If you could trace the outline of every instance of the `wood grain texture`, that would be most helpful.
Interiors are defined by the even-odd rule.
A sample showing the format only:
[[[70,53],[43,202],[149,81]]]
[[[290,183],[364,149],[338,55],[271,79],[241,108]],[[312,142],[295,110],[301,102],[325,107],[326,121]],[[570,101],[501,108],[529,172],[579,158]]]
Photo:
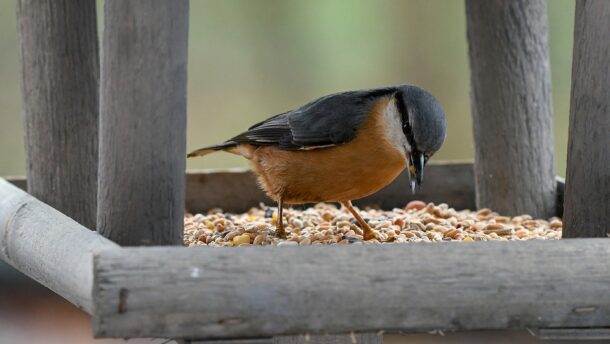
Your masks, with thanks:
[[[186,340],[187,344],[273,344],[273,338],[258,338],[256,339],[248,339],[226,340],[190,340]]]
[[[383,335],[375,333],[350,333],[352,334],[330,335],[307,335],[285,336],[279,336],[273,337],[273,344],[383,344]]]
[[[411,200],[419,199],[427,202],[446,203],[457,209],[473,209],[475,205],[474,198],[474,183],[472,163],[462,162],[432,162],[425,167],[426,179],[420,190],[416,194],[412,194],[409,184],[409,179],[406,171],[401,174],[390,185],[372,195],[353,202],[359,207],[368,206],[377,206],[387,210],[396,207],[403,207]],[[248,169],[234,169],[226,171],[192,171],[187,174],[186,209],[192,212],[199,212],[219,207],[230,212],[243,212],[260,203],[274,204],[258,186],[254,175]]]
[[[466,0],[466,7],[471,77],[471,86],[473,129],[475,144],[475,174],[477,193],[477,206],[491,208],[503,214],[512,215],[527,213],[538,218],[547,218],[554,214],[556,196],[549,59],[546,6],[546,0]]]
[[[403,206],[411,200],[420,199],[429,202],[440,203],[444,202],[457,209],[474,209],[475,205],[474,192],[474,177],[471,163],[447,162],[434,162],[427,165],[426,178],[428,182],[414,196],[408,189],[408,176],[403,174],[387,187],[375,194],[354,203],[360,207],[372,206],[388,209]],[[214,170],[192,171],[187,172],[186,177],[187,183],[185,208],[190,211],[201,212],[217,207],[232,212],[243,212],[256,205],[260,202],[271,204],[271,200],[267,198],[256,184],[256,180],[250,171],[245,169],[229,169],[227,170]],[[564,179],[557,176],[556,181],[557,189],[556,216],[562,217],[563,212],[563,205]],[[25,190],[26,180],[22,177],[7,177],[8,181]]]
[[[565,214],[564,237],[606,237],[609,233],[608,218],[610,214],[610,62],[610,51],[608,47],[610,40],[610,2],[601,0],[578,0],[576,4],[576,11],[572,76],[572,86],[568,146],[568,155],[566,179]]]
[[[92,258],[93,254],[105,249],[118,249],[117,245],[91,231],[49,206],[0,178],[0,258],[35,280],[57,293],[78,307],[90,313],[92,312],[92,287],[93,283]]]
[[[105,4],[105,23],[102,68],[101,99],[99,187],[97,229],[101,234],[122,245],[162,245],[182,243],[185,184],[184,178],[186,150],[186,72],[187,66],[188,0],[129,1],[107,0]]]
[[[507,328],[610,327],[610,268],[610,241],[605,239],[576,239],[559,241],[493,242],[317,247],[241,247],[229,249],[131,248],[101,252],[94,257],[95,290],[94,333],[100,337],[123,337],[152,336],[208,339],[227,338],[250,338],[309,333],[348,333],[352,331],[404,331],[500,329]]]
[[[26,171],[29,181],[29,192],[36,197],[91,229],[95,230],[98,156],[98,110],[99,64],[95,0],[72,1],[68,0],[18,0],[17,5],[17,17],[20,46],[23,112],[25,135]]]
[[[545,340],[568,340],[581,341],[585,340],[589,341],[594,340],[606,340],[602,343],[607,343],[607,340],[610,340],[610,328],[559,328],[555,329],[540,329],[532,331],[537,338]]]

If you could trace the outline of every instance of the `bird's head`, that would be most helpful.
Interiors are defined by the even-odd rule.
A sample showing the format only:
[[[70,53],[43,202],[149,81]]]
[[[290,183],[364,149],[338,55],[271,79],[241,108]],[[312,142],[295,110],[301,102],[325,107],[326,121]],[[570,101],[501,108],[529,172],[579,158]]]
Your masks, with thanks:
[[[411,186],[413,193],[422,182],[423,178],[423,169],[428,160],[435,152],[439,150],[445,139],[446,135],[446,121],[444,112],[439,102],[427,91],[419,87],[412,85],[404,85],[399,87],[396,96],[397,106],[402,118],[402,129],[409,145],[408,150],[408,166]]]

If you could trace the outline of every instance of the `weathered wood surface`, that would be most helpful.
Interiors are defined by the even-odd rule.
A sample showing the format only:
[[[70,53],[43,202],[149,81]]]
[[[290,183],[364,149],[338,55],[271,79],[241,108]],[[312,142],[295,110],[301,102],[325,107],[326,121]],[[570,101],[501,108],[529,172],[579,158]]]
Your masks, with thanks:
[[[17,16],[20,44],[22,97],[25,135],[26,171],[29,181],[29,192],[36,197],[91,229],[95,228],[96,214],[98,139],[98,109],[99,63],[95,0],[42,0],[38,1],[18,0],[17,5]]]
[[[94,332],[99,337],[135,337],[144,335],[209,339],[219,338],[262,337],[290,334],[388,330],[393,331],[463,330],[517,328],[610,327],[610,268],[610,241],[603,239],[579,239],[561,241],[495,242],[316,247],[242,247],[230,249],[133,248],[101,252],[94,257],[95,291]]]
[[[274,337],[272,343],[275,344],[383,344],[383,335],[380,333],[366,333],[362,334],[352,333],[351,334],[333,335],[310,335],[280,336]]]
[[[591,340],[610,340],[610,328],[564,328],[562,329],[543,329],[533,330],[532,334],[541,339],[548,340],[572,340],[576,341]]]
[[[354,201],[356,206],[378,206],[384,209],[391,209],[395,207],[404,207],[410,200],[419,199],[427,202],[446,203],[457,209],[474,209],[474,184],[472,163],[464,162],[432,162],[425,168],[426,180],[421,189],[415,194],[411,193],[407,171],[403,172],[396,180],[386,187],[373,195]],[[269,204],[274,204],[258,186],[254,176],[248,169],[234,169],[229,171],[209,172],[190,172],[187,176],[187,183],[186,204],[187,210],[194,212],[220,207],[226,211],[235,212],[243,212],[262,202]]]
[[[404,190],[408,183],[408,176],[404,175],[399,176],[397,180],[376,194],[355,202],[359,206],[379,206],[384,209],[390,209],[394,207],[402,207],[412,199],[422,199],[427,202],[446,203],[457,209],[471,209],[475,208],[474,189],[474,177],[471,163],[432,162],[427,166],[426,173],[427,182],[417,194],[412,195],[410,190]],[[197,212],[219,207],[231,212],[243,212],[262,202],[271,202],[256,184],[256,179],[248,169],[230,169],[223,170],[189,171],[186,175],[187,184],[185,208],[190,211]],[[564,179],[557,176],[556,181],[557,188],[556,215],[561,217],[563,213],[563,201]],[[7,177],[8,181],[25,190],[26,180],[22,177]]]
[[[93,254],[105,249],[118,249],[117,245],[91,231],[49,206],[0,178],[0,258],[35,280],[52,290],[80,308],[90,313],[92,312],[92,293],[93,279],[92,260]]]
[[[8,176],[3,179],[12,184],[16,187],[26,192],[27,192],[27,182],[26,177],[20,176]]]
[[[566,182],[564,237],[606,237],[609,233],[608,219],[610,214],[610,53],[609,47],[610,40],[610,1],[598,0],[578,0],[576,4],[573,65],[572,70],[572,85]]]
[[[98,213],[97,229],[101,234],[122,245],[162,245],[182,243],[183,219],[185,187],[184,174],[186,163],[186,86],[188,17],[189,0],[160,0],[156,1],[140,0],[106,0],[105,5],[105,16],[101,92],[100,151]]]
[[[539,218],[548,218],[554,214],[556,196],[549,59],[546,6],[546,0],[466,0],[466,7],[471,77],[473,128],[475,143],[475,173],[477,193],[477,206],[490,208],[507,215],[529,214]]]
[[[227,340],[186,340],[187,344],[273,344],[273,338],[258,338],[256,339],[249,339]]]

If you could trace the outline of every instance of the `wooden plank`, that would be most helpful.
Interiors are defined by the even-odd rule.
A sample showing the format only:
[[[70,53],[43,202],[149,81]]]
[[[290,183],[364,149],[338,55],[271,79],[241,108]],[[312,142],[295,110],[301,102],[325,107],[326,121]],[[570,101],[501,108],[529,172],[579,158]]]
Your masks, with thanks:
[[[578,0],[576,6],[571,101],[566,182],[564,237],[605,237],[609,235],[608,218],[610,211],[610,71],[609,65],[610,53],[608,46],[610,39],[610,2],[603,0]]]
[[[378,206],[384,209],[391,209],[395,207],[403,207],[411,200],[419,199],[427,202],[446,203],[457,209],[474,209],[474,183],[472,163],[464,162],[431,162],[426,168],[426,180],[421,189],[415,195],[411,192],[407,172],[402,173],[396,180],[375,194],[353,202],[358,206]],[[230,212],[243,212],[262,202],[269,204],[274,204],[260,189],[257,184],[256,179],[248,169],[233,169],[226,171],[211,172],[205,171],[187,173],[186,209],[192,212],[197,212],[219,207]]]
[[[540,329],[532,331],[533,335],[541,339],[548,340],[610,340],[610,328],[565,328],[561,329],[557,328],[558,329]]]
[[[74,1],[70,0],[43,0],[39,1],[19,0],[17,4],[17,17],[20,42],[21,71],[26,160],[26,173],[30,181],[28,187],[31,194],[91,229],[95,229],[96,213],[98,138],[98,116],[99,62],[95,0]]]
[[[8,176],[3,179],[12,184],[16,187],[22,190],[27,192],[27,182],[26,177],[20,176]]]
[[[505,215],[517,215],[526,213],[538,218],[547,218],[554,215],[556,197],[550,71],[547,25],[546,0],[466,0],[466,11],[471,75],[473,130],[475,145],[475,176],[477,188],[477,206],[491,208]]]
[[[187,340],[188,344],[273,344],[273,338],[258,338],[256,339],[248,339],[226,340],[202,340],[204,341],[196,340]]]
[[[403,188],[408,185],[408,176],[403,175],[387,187],[376,194],[356,202],[357,206],[379,206],[385,209],[400,207],[414,199],[422,199],[429,202],[440,203],[444,202],[457,209],[471,209],[475,208],[474,193],[474,180],[472,163],[452,162],[432,162],[427,166],[426,177],[427,182],[415,196]],[[186,175],[187,182],[185,207],[190,211],[206,211],[213,208],[219,207],[231,212],[243,212],[256,205],[260,202],[271,202],[257,186],[255,178],[248,169],[228,169],[219,170],[188,171]],[[565,182],[563,178],[557,176],[556,181],[557,189],[556,216],[562,217],[563,212],[563,195]],[[22,177],[7,177],[8,181],[25,190],[26,180]]]
[[[393,331],[466,330],[520,328],[610,327],[610,268],[610,241],[603,239],[578,239],[559,241],[495,242],[309,247],[241,247],[228,249],[132,248],[101,252],[94,257],[95,287],[94,333],[99,337],[127,337],[148,336],[210,339],[263,337],[309,333],[348,333],[352,331]]]
[[[203,171],[190,171],[187,173],[186,206],[187,211],[195,213],[198,212],[204,212],[213,208],[221,208],[225,211],[239,213],[244,212],[262,202],[268,204],[275,204],[272,200],[267,197],[257,184],[256,178],[249,169],[229,169],[231,170]]]
[[[91,294],[93,282],[92,259],[93,254],[105,249],[116,249],[117,245],[91,231],[49,206],[0,178],[0,258],[27,275],[60,295],[78,307],[88,312],[92,311],[92,304]]]
[[[330,335],[307,335],[309,334],[290,336],[278,336],[273,338],[273,344],[383,344],[383,335],[375,333],[366,333],[362,334],[350,333],[352,334]]]
[[[105,4],[105,16],[101,90],[100,151],[98,212],[97,229],[101,234],[122,245],[153,245],[182,244],[183,220],[185,187],[184,174],[186,163],[186,84],[188,18],[189,0],[135,0],[131,1],[107,0]]]

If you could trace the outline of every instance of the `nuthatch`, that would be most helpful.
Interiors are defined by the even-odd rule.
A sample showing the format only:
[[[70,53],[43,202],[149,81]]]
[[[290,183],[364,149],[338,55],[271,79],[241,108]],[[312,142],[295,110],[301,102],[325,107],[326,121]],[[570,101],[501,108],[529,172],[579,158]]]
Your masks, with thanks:
[[[276,236],[285,237],[282,216],[283,205],[322,202],[339,202],[351,212],[363,230],[365,240],[377,237],[367,223],[352,206],[351,201],[373,194],[394,180],[404,168],[408,168],[412,191],[422,183],[424,166],[429,158],[441,147],[446,135],[446,122],[444,113],[438,101],[428,92],[414,85],[400,85],[374,89],[343,92],[322,97],[295,110],[276,115],[254,125],[244,132],[220,144],[207,147],[191,152],[188,157],[201,156],[221,150],[240,155],[250,160],[253,170],[266,193],[278,203],[278,221]]]

